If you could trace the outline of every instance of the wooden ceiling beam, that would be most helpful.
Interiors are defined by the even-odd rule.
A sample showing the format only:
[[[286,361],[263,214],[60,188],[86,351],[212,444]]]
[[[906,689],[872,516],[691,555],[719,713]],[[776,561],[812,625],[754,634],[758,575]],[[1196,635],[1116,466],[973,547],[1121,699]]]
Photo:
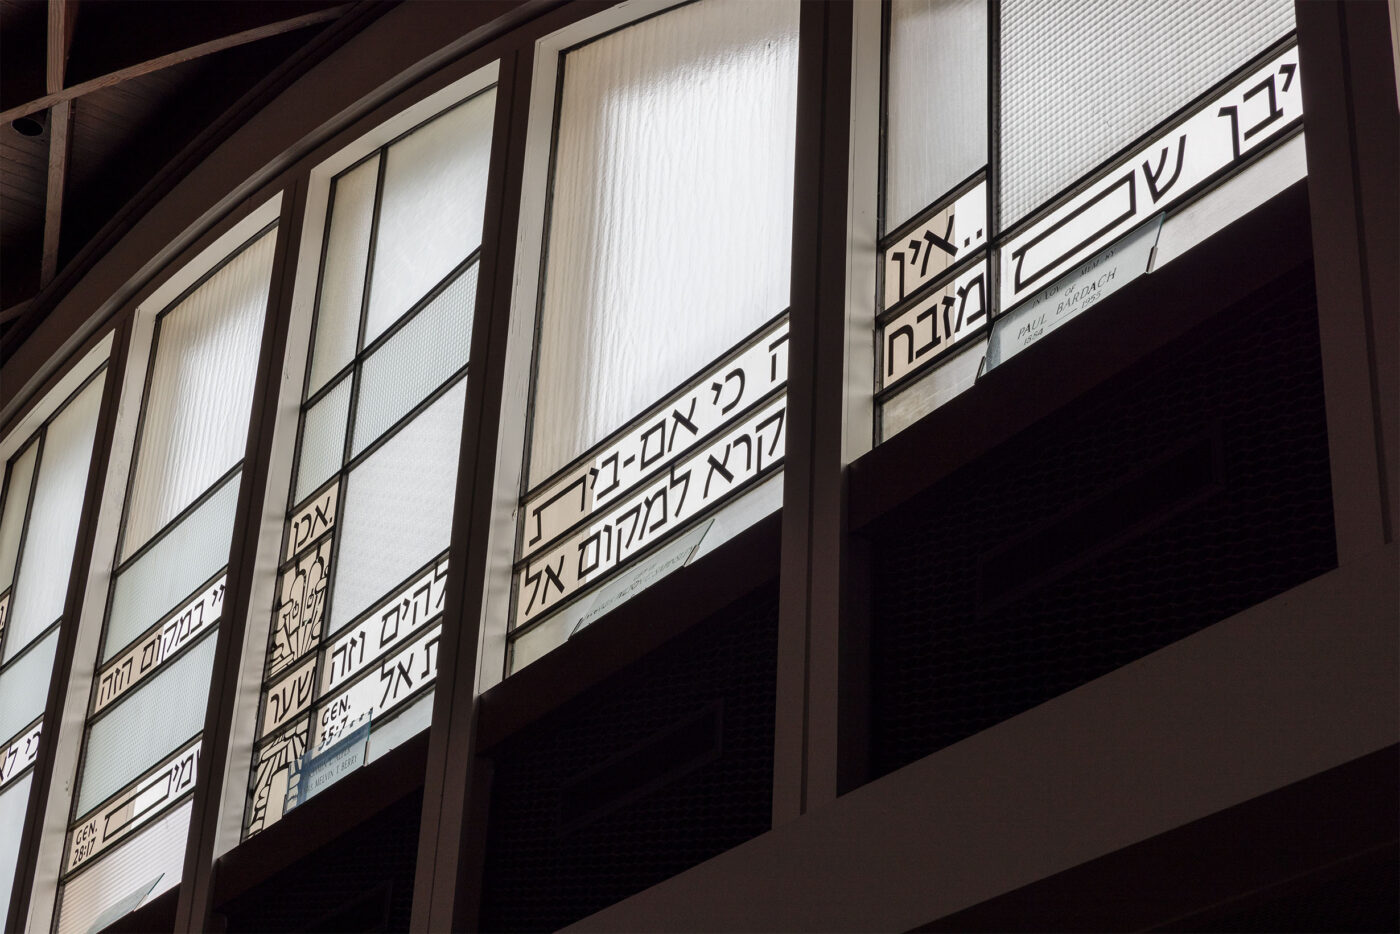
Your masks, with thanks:
[[[43,96],[0,112],[0,121],[7,122],[57,105],[146,74],[255,41],[335,19],[351,8],[352,3],[345,3],[318,11],[249,29],[170,53],[67,87],[51,90]],[[51,22],[53,6],[62,0],[51,0]]]
[[[49,150],[40,272],[40,289],[48,285],[57,272],[59,242],[68,159],[71,147],[72,100],[61,100],[51,107],[49,118]],[[62,91],[76,17],[76,2],[72,0],[49,0],[46,69],[46,87],[51,94]]]

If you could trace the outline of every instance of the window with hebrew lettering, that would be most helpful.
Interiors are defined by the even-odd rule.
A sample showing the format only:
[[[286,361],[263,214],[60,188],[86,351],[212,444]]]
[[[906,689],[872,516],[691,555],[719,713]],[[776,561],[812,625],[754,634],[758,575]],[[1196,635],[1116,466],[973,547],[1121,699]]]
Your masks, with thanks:
[[[783,457],[799,4],[785,1],[699,0],[577,42],[542,67],[557,68],[551,162],[538,296],[518,302],[518,313],[534,316],[537,332],[511,598],[508,671],[528,664],[627,598],[777,506],[781,496],[778,473]]]
[[[1167,4],[1139,0],[885,0],[882,171],[876,293],[877,439],[889,437],[974,384],[978,378],[1130,282],[1164,265],[1235,217],[1295,181],[1306,171],[1301,142],[1302,101],[1291,0],[1196,0]],[[1221,191],[1223,209],[1205,205],[1213,191]]]
[[[131,907],[179,883],[219,625],[277,236],[274,221],[222,256],[201,256],[190,265],[201,267],[183,292],[155,314],[148,361],[133,353],[126,390],[138,397],[139,418],[129,462],[114,453],[112,469],[125,471],[125,497],[96,656],[68,833],[61,856],[57,931],[86,931],[116,905]]]
[[[0,444],[3,484],[0,488],[0,913],[7,909],[34,768],[42,738],[43,722],[87,483],[106,369],[106,343],[67,374]]]
[[[475,301],[495,93],[489,86],[361,155],[333,175],[318,229],[321,255],[308,357],[289,366],[306,374],[265,663],[244,832],[257,833],[339,776],[377,757],[427,726],[431,713]]]

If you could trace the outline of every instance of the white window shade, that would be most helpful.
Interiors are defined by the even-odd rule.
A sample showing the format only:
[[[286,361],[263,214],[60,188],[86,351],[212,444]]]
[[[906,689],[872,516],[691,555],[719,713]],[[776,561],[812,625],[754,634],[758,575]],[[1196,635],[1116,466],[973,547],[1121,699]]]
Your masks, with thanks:
[[[319,290],[311,373],[307,390],[308,394],[316,392],[334,375],[350,362],[356,351],[378,176],[380,155],[376,154],[339,177],[335,182]]]
[[[1040,206],[1092,169],[1294,29],[1293,0],[1078,0],[1006,0],[1001,7],[1001,224],[1007,226]]]
[[[244,454],[276,238],[271,230],[241,252],[161,319],[128,503],[122,558],[130,555],[239,461]]]
[[[788,306],[799,5],[793,0],[700,0],[612,33],[564,55],[542,303],[529,482],[538,482],[620,426]]]

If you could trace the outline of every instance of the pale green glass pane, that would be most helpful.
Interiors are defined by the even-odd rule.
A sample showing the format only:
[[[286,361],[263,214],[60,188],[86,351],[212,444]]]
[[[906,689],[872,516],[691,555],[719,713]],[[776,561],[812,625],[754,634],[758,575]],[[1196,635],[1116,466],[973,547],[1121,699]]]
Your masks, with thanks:
[[[4,657],[9,658],[62,615],[68,585],[87,480],[104,380],[94,379],[60,411],[47,428],[30,519],[30,533],[26,538],[10,611]]]
[[[234,475],[216,492],[163,537],[159,542],[118,575],[114,584],[112,605],[101,658],[104,663],[178,604],[227,564],[240,478],[242,473]]]
[[[211,633],[192,649],[163,666],[110,708],[91,726],[87,741],[76,813],[83,814],[134,779],[202,730],[217,636]]]
[[[619,427],[789,304],[799,4],[794,0],[698,0],[596,40],[565,56],[547,252],[530,461],[530,483],[544,478]]]
[[[33,776],[32,772],[0,791],[0,913],[7,913],[17,862],[21,835]]]
[[[307,394],[314,393],[350,362],[356,350],[380,156],[376,155],[335,180],[315,326],[315,343]]]
[[[295,497],[298,502],[333,474],[342,464],[352,382],[348,375],[307,411],[303,427]]]
[[[9,481],[6,488],[3,515],[0,515],[0,593],[8,588],[13,581],[21,535],[23,530],[25,513],[30,496],[31,484],[38,448],[37,444],[30,444],[22,455],[12,461]]]
[[[473,263],[427,306],[367,358],[363,367],[357,405],[353,454],[357,454],[405,415],[468,361],[478,264]]]
[[[330,631],[336,631],[447,547],[453,508],[466,382],[463,378],[349,474],[341,512],[341,535],[330,599]]]
[[[56,628],[22,656],[12,661],[0,674],[0,743],[6,743],[44,712],[58,637]]]
[[[413,306],[481,243],[483,216],[495,97],[493,88],[452,109],[389,148],[375,244],[365,335],[367,344]]]
[[[886,137],[885,230],[894,230],[987,163],[987,0],[892,0],[890,11]]]
[[[130,555],[200,495],[244,455],[276,236],[272,230],[239,254],[161,320],[127,513],[123,558]]]

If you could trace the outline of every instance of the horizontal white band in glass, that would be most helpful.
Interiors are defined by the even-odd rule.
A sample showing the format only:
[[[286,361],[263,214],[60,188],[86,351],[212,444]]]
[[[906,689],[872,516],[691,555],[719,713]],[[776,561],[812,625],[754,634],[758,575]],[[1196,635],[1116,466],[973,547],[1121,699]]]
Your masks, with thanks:
[[[18,776],[36,760],[42,728],[42,718],[6,745],[0,753],[0,787],[4,786]]]
[[[1290,47],[1194,110],[1185,121],[1165,131],[1099,176],[1098,180],[1011,237],[1000,250],[1000,306],[1005,310],[1173,203],[1178,202],[1297,125],[1303,116],[1296,47]]]
[[[188,603],[157,624],[124,654],[113,661],[100,672],[91,711],[95,715],[123,695],[194,639],[205,627],[218,621],[221,616],[227,576],[221,572],[219,578],[198,594]]]
[[[433,565],[389,597],[358,624],[344,632],[329,645],[321,676],[320,693],[334,689],[352,677],[390,648],[404,641],[442,613],[444,604],[448,562],[444,553]]]
[[[315,681],[316,658],[312,656],[290,674],[274,684],[268,686],[264,694],[259,721],[259,736],[266,736],[308,708],[312,700]]]
[[[984,177],[964,190],[931,207],[927,216],[913,225],[907,232],[892,235],[891,242],[882,250],[883,309],[890,309],[960,261],[986,245],[988,234],[987,211],[987,185]]]
[[[990,264],[985,257],[938,288],[934,289],[880,327],[880,343],[883,362],[879,382],[880,389],[890,388],[932,362],[943,358],[985,327],[990,319]]]
[[[785,451],[785,395],[780,395],[745,416],[712,443],[641,487],[610,509],[517,568],[515,625],[523,625],[569,600],[627,560],[676,530],[682,523],[706,511],[755,478],[780,465]]]
[[[323,751],[344,733],[368,719],[372,722],[388,713],[432,683],[436,676],[441,625],[435,625],[407,647],[381,661],[377,671],[370,671],[323,704],[319,705],[314,720],[314,734],[311,747],[314,752]]]
[[[162,813],[194,787],[202,740],[197,740],[158,765],[129,788],[76,823],[70,833],[63,870],[65,875],[84,865],[111,845]]]
[[[518,554],[522,557],[533,555],[562,533],[633,491],[647,476],[696,447],[738,413],[786,382],[788,326],[786,313],[756,337],[698,374],[684,390],[649,410],[597,450],[574,463],[563,474],[530,492],[524,500]]]
[[[340,485],[338,480],[334,485],[323,491],[298,511],[287,524],[287,534],[283,557],[284,561],[289,560],[321,536],[333,528],[336,518]]]

